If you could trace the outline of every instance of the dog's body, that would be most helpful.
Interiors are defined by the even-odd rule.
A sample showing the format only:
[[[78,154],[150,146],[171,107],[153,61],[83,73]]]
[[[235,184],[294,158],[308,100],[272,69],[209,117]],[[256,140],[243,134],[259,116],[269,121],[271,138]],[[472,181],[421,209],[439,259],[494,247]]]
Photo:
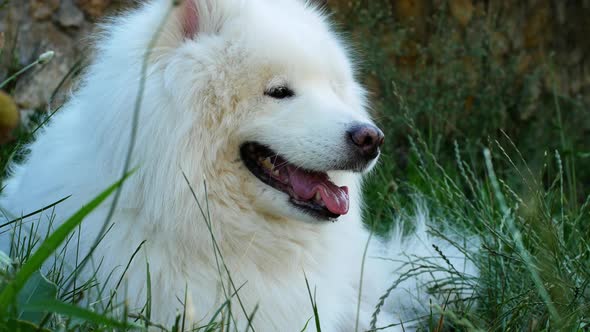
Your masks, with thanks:
[[[146,51],[154,38],[155,42],[149,55],[131,165],[139,168],[124,184],[109,230],[93,256],[95,265],[100,265],[97,280],[113,288],[136,249],[146,241],[126,272],[118,293],[126,298],[132,310],[140,311],[146,299],[147,261],[151,278],[152,319],[169,326],[185,309],[189,322],[205,324],[229,296],[235,318],[243,327],[258,304],[252,325],[259,331],[300,331],[313,314],[304,272],[317,301],[322,328],[326,331],[351,331],[355,328],[359,303],[359,329],[366,330],[378,299],[397,277],[392,272],[402,264],[373,259],[374,255],[431,255],[422,217],[417,218],[417,235],[403,243],[398,233],[385,246],[373,240],[366,260],[361,296],[360,279],[365,248],[369,235],[361,223],[361,172],[373,167],[383,137],[366,114],[363,90],[354,79],[352,66],[344,48],[316,9],[297,0],[188,0],[173,10],[171,1],[155,0],[107,25],[97,44],[97,55],[77,92],[30,147],[30,155],[24,166],[17,166],[5,190],[2,207],[18,217],[72,194],[54,210],[58,220],[63,220],[121,177],[127,154]],[[401,284],[405,291],[394,292],[379,317],[379,325],[399,322],[404,311],[429,302],[418,291],[421,281],[414,279]],[[78,253],[70,244],[65,261],[72,267],[98,237],[111,205],[109,200],[82,223]],[[264,162],[256,164],[272,150],[273,164],[290,162],[269,182],[264,182]],[[214,248],[213,237],[220,248],[220,256]],[[186,291],[186,309],[181,303]]]

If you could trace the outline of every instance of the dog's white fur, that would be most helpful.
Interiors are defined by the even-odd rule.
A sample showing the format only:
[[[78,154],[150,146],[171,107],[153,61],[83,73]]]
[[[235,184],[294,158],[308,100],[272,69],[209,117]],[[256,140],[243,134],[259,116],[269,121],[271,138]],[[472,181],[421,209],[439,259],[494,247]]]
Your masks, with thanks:
[[[365,93],[355,78],[346,48],[317,9],[299,0],[197,0],[197,25],[186,27],[186,20],[193,19],[186,4],[173,8],[170,0],[153,0],[107,24],[96,44],[98,49],[78,91],[30,146],[30,154],[24,166],[16,166],[4,192],[2,206],[16,216],[36,210],[66,196],[73,195],[55,209],[59,220],[66,218],[120,177],[129,144],[144,55],[159,26],[163,26],[149,59],[132,163],[139,170],[125,183],[110,231],[95,252],[94,262],[101,265],[96,279],[112,287],[141,241],[148,240],[126,273],[121,290],[132,309],[140,309],[146,298],[146,259],[151,273],[153,321],[169,325],[182,310],[181,302],[187,289],[187,317],[191,323],[206,322],[225,300],[228,281],[222,267],[221,278],[207,225],[183,176],[184,171],[202,205],[207,201],[213,232],[236,287],[242,286],[238,294],[248,315],[258,305],[253,324],[257,331],[299,331],[313,314],[304,278],[304,271],[316,294],[323,331],[354,331],[364,248],[369,235],[361,221],[360,173],[329,172],[334,183],[350,187],[350,211],[334,223],[321,223],[293,208],[285,195],[265,185],[246,170],[239,157],[239,144],[252,139],[268,145],[294,163],[313,170],[331,169],[347,151],[343,139],[347,127],[353,123],[371,123],[365,107]],[[360,330],[366,330],[378,298],[399,275],[400,264],[370,258],[379,255],[402,259],[409,256],[433,256],[425,229],[426,213],[418,213],[416,235],[404,241],[397,231],[386,246],[373,239],[365,268],[360,305]],[[380,315],[380,325],[398,322],[417,306],[429,303],[420,285],[427,281],[416,278],[404,282],[390,297],[388,305]],[[108,201],[82,223],[79,257],[88,251],[104,221],[110,206]],[[265,88],[287,82],[297,93],[291,100],[279,101],[263,96]],[[243,311],[234,296],[231,308],[241,326],[246,325]],[[76,252],[71,248],[66,252],[67,262],[74,265]],[[195,36],[188,39],[184,32],[196,27]],[[1,241],[6,250],[6,237]]]

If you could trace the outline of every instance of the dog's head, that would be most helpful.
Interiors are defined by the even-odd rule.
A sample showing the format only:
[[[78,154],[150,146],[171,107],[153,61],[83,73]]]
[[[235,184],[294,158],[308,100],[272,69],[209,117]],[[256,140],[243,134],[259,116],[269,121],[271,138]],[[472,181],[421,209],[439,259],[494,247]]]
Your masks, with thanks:
[[[194,115],[194,127],[189,148],[201,151],[199,163],[211,162],[203,167],[249,200],[248,204],[263,213],[309,221],[333,220],[348,212],[350,202],[348,188],[360,175],[373,167],[379,155],[384,136],[366,113],[365,92],[355,79],[352,65],[345,47],[316,8],[301,0],[185,0],[176,10],[173,23],[167,33],[181,41],[167,58],[164,74],[164,86],[174,101]]]

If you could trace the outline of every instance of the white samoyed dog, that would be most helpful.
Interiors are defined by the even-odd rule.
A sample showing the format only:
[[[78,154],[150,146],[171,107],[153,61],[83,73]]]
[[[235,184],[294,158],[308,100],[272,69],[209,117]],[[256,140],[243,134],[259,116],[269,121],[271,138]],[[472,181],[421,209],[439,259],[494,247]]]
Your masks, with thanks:
[[[326,17],[314,5],[302,0],[152,0],[105,24],[96,42],[96,54],[77,91],[31,144],[27,162],[14,166],[1,200],[2,208],[14,216],[23,215],[71,195],[55,208],[56,221],[50,228],[47,215],[38,221],[38,234],[45,234],[122,176],[132,135],[136,138],[130,164],[138,170],[125,182],[105,235],[80,278],[94,277],[113,292],[120,276],[125,276],[117,292],[132,310],[140,311],[146,300],[148,263],[151,280],[152,321],[171,327],[178,315],[185,313],[187,324],[205,324],[228,298],[240,332],[249,324],[257,331],[300,331],[314,314],[306,284],[306,277],[316,302],[323,331],[364,331],[369,329],[378,300],[401,275],[405,257],[438,257],[425,230],[426,213],[416,213],[416,233],[404,239],[397,230],[386,243],[373,239],[365,256],[369,235],[361,220],[361,184],[363,175],[375,165],[385,137],[366,113],[366,93],[355,78],[354,67],[345,45],[331,29]],[[430,303],[424,285],[441,272],[408,279],[392,291],[377,317],[377,327],[411,320]],[[65,251],[66,264],[71,267],[89,251],[109,215],[112,199],[88,216],[79,230],[79,248]],[[456,267],[465,266],[457,250],[444,249]],[[5,251],[9,242],[6,236],[0,240]],[[130,260],[143,241],[138,256]],[[308,330],[316,330],[312,319]]]

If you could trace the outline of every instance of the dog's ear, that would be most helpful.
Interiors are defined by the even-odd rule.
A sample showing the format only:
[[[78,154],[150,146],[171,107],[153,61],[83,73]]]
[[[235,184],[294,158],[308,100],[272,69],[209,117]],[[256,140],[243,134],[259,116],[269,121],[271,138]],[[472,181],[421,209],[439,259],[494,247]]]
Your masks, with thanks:
[[[185,38],[191,38],[196,35],[198,31],[199,21],[199,14],[197,6],[194,0],[184,0],[181,5],[179,16],[182,28],[182,31]]]
[[[183,36],[187,39],[191,39],[200,33],[215,33],[219,31],[233,8],[236,5],[231,0],[182,0],[178,14],[182,29]]]

